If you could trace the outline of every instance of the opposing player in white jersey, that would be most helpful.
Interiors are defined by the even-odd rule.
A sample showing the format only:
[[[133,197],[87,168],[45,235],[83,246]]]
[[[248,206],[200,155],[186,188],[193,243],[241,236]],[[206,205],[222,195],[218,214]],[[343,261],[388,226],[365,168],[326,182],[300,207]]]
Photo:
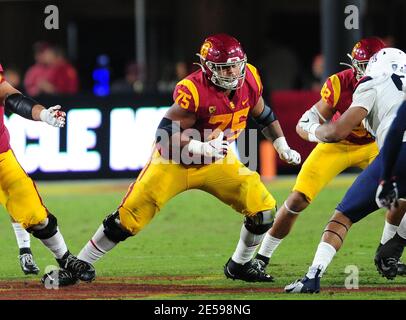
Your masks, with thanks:
[[[318,115],[311,110],[307,111],[299,121],[299,126],[305,131],[314,135],[320,140],[328,143],[339,141],[344,138],[362,121],[367,129],[375,135],[379,148],[381,149],[388,131],[405,96],[404,90],[406,82],[406,55],[403,51],[393,48],[386,48],[381,50],[370,59],[366,72],[366,77],[361,80],[353,95],[353,101],[351,105],[338,121],[320,125]],[[335,255],[342,245],[345,237],[352,224],[357,222],[379,208],[375,200],[375,196],[379,185],[383,166],[380,154],[367,169],[360,174],[345,195],[326,227],[316,252],[313,262],[304,278],[297,280],[284,288],[286,292],[297,293],[309,293],[320,292],[320,279]],[[406,160],[406,144],[403,143],[400,158],[393,171],[397,175],[399,196],[406,196],[406,169],[403,164]]]

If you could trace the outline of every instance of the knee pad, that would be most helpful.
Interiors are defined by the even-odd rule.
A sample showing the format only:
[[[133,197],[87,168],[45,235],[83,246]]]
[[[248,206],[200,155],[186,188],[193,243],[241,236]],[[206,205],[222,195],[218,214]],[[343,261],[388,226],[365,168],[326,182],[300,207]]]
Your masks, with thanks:
[[[246,216],[244,222],[246,229],[252,233],[257,235],[261,235],[268,231],[272,226],[274,221],[275,213],[275,209],[264,211],[259,212],[254,216]]]
[[[57,218],[49,212],[48,215],[47,220],[48,220],[47,224],[43,227],[40,225],[34,226],[27,229],[28,233],[29,232],[35,237],[39,239],[48,239],[55,235],[58,231],[57,226]]]
[[[120,223],[119,217],[119,213],[120,212],[116,211],[115,212],[106,217],[103,222],[104,229],[104,233],[108,239],[109,239],[114,242],[119,243],[117,242],[123,241],[132,235],[131,233],[123,229],[123,228]]]

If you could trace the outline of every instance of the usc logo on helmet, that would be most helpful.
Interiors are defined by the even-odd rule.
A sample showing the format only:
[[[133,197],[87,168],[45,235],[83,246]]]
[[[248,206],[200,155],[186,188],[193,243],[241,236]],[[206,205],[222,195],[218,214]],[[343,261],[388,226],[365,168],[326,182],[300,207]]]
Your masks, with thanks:
[[[356,58],[355,57],[359,51],[360,46],[361,48],[361,43],[359,42],[357,42],[354,47],[352,51],[352,58]]]
[[[201,47],[200,54],[204,59],[207,57],[209,49],[212,48],[212,43],[208,41],[207,41],[206,42],[205,41]]]

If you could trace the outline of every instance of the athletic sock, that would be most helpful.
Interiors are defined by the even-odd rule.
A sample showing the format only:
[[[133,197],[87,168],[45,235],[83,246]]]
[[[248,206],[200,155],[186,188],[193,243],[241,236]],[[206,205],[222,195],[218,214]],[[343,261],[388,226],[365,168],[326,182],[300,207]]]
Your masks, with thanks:
[[[265,264],[266,267],[269,264],[270,258],[262,255],[258,253],[257,253],[255,257],[258,260],[260,260],[264,262]]]
[[[318,269],[321,269],[320,277],[322,276],[336,253],[336,249],[328,243],[326,242],[320,242],[319,244],[311,266],[306,276],[310,279],[314,278],[316,273]]]
[[[266,264],[268,263],[273,253],[280,244],[283,239],[279,239],[272,236],[267,232],[261,244],[260,248],[258,252],[257,257],[258,258],[264,261]],[[267,258],[268,259],[263,259],[263,257]],[[266,261],[263,260],[268,260]]]
[[[62,235],[59,230],[59,228],[57,228],[57,233],[51,237],[47,239],[40,239],[43,244],[54,254],[55,258],[60,259],[61,259],[68,250],[66,244]]]
[[[405,214],[401,221],[399,226],[397,230],[397,233],[401,238],[406,239],[406,214]]]
[[[238,243],[237,247],[232,257],[233,261],[239,264],[244,264],[251,260],[258,246],[258,244],[250,246],[247,246],[244,241],[240,239]]]
[[[12,224],[12,228],[13,227],[17,242],[18,246],[20,249],[25,248],[30,248],[30,234],[22,227],[20,223],[15,222],[13,223]]]
[[[383,244],[384,244],[393,237],[398,229],[398,226],[390,224],[386,220],[385,223],[381,239],[380,243]]]
[[[102,224],[98,229],[94,235],[91,240],[89,240],[87,244],[83,247],[78,256],[79,259],[87,262],[93,264],[97,261],[109,251],[115,247],[117,243],[112,241],[105,236],[104,231],[104,227]]]

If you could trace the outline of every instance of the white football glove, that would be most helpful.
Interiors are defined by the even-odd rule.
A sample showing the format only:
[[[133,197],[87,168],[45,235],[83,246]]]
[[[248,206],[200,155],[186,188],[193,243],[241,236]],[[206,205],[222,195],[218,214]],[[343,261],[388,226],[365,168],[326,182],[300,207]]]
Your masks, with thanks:
[[[395,181],[389,181],[383,180],[378,186],[375,199],[378,206],[378,207],[383,208],[381,207],[386,207],[390,210],[392,206],[396,207],[400,206],[398,204],[399,195],[397,185]]]
[[[66,112],[60,111],[61,106],[60,105],[56,105],[47,109],[43,109],[40,113],[40,117],[41,121],[45,122],[50,125],[56,127],[64,127],[65,123]]]
[[[223,140],[224,136],[224,132],[221,132],[218,137],[212,140],[206,142],[202,142],[197,140],[191,140],[188,145],[188,151],[195,155],[201,155],[207,157],[214,157],[216,160],[224,158],[227,154],[229,147],[229,143],[227,140]]]
[[[311,108],[305,112],[299,120],[298,124],[300,128],[301,128],[306,132],[316,137],[315,133],[316,129],[320,126],[318,114]]]
[[[286,141],[285,137],[279,137],[273,141],[273,146],[274,144],[275,149],[278,153],[280,158],[281,159],[289,164],[298,165],[301,163],[301,158],[300,154],[296,151],[290,148]]]

